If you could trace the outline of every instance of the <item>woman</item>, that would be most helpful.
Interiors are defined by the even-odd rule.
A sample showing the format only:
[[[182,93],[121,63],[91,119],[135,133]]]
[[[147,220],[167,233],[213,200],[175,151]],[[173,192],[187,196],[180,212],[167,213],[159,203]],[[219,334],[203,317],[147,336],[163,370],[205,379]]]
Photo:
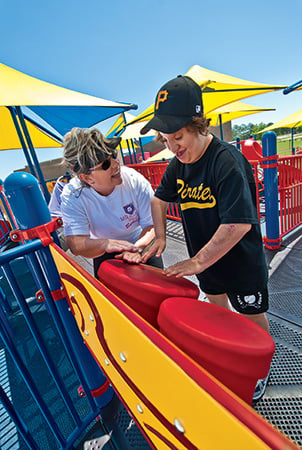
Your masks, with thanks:
[[[61,207],[66,243],[73,254],[94,259],[94,272],[96,277],[101,262],[107,259],[115,257],[120,258],[130,263],[141,263],[144,250],[154,239],[154,232],[150,207],[153,191],[148,181],[140,174],[133,169],[119,165],[116,148],[121,138],[106,139],[98,129],[86,129],[74,128],[64,137],[64,159],[69,169],[75,176],[64,188],[61,197]],[[146,263],[162,268],[162,261],[152,256]]]

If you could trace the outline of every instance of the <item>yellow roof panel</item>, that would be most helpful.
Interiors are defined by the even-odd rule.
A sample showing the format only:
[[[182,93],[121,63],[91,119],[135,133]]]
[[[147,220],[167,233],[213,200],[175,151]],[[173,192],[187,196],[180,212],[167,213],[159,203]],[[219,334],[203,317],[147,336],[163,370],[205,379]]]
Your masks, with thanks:
[[[216,109],[206,115],[207,119],[211,119],[210,126],[217,126],[221,123],[225,123],[232,120],[248,115],[263,112],[276,110],[273,108],[264,108],[251,105],[241,102],[234,102]]]
[[[0,150],[20,149],[22,148],[15,128],[9,111],[6,107],[0,107]],[[34,147],[37,148],[47,148],[62,147],[62,144],[47,135],[31,123],[26,120],[26,124]]]
[[[89,95],[81,93],[46,82],[25,74],[0,63],[0,85],[3,89],[0,89],[0,106],[28,106],[32,105],[79,106],[107,106],[109,107],[124,106],[124,103],[118,103]]]
[[[242,99],[261,94],[277,90],[284,89],[286,85],[275,85],[252,82],[209,70],[198,65],[194,65],[189,69],[185,75],[190,77],[201,86],[204,110],[205,115],[218,108]],[[152,104],[137,117],[133,122],[150,120],[152,118],[154,110],[154,104]]]
[[[260,131],[263,132],[270,131],[275,129],[284,127],[287,128],[293,128],[297,127],[302,126],[302,109],[301,109],[279,121]]]

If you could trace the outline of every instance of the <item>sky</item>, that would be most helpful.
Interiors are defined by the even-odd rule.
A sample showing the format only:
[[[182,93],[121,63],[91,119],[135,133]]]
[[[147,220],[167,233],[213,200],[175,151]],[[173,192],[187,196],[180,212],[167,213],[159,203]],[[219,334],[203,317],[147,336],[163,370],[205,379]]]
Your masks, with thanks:
[[[0,62],[24,73],[57,85],[109,100],[138,104],[138,110],[134,114],[140,113],[153,102],[157,91],[165,82],[179,74],[185,74],[191,66],[197,64],[211,70],[255,82],[282,85],[290,85],[302,79],[301,34],[302,0],[255,0],[248,2],[240,0],[217,0],[213,3],[202,0],[117,0],[113,1],[95,0],[53,0],[49,2],[34,0],[16,0],[12,2],[1,0],[0,31]],[[232,124],[270,122],[275,122],[302,108],[302,90],[286,95],[279,91],[249,98],[242,101],[256,106],[276,109],[276,111],[256,114],[237,119]],[[0,177],[3,181],[14,169],[23,167],[26,163],[22,150],[1,151],[0,158]],[[40,161],[62,157],[62,149],[36,150]],[[103,121],[100,128],[104,133],[111,127],[113,120]]]

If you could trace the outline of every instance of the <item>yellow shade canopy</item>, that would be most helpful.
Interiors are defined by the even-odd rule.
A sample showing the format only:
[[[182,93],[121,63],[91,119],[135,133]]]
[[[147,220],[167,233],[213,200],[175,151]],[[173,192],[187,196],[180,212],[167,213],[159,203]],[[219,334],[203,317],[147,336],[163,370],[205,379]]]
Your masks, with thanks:
[[[85,94],[58,86],[38,79],[25,74],[5,65],[0,63],[0,92],[0,105],[5,106],[11,106],[50,105],[60,106],[64,105],[73,106],[124,106],[125,104],[111,101]]]
[[[210,125],[213,126],[217,126],[235,119],[246,116],[252,114],[269,111],[274,111],[276,108],[264,108],[258,107],[241,102],[234,102],[216,109],[205,116],[211,120]]]
[[[194,65],[188,71],[186,75],[190,77],[200,85],[202,90],[204,109],[204,113],[206,114],[222,106],[245,98],[286,88],[286,85],[274,85],[258,83],[245,80],[209,70],[198,65]]]
[[[144,123],[137,124],[136,117],[132,114],[127,112],[123,114],[120,114],[118,118],[106,134],[106,137],[112,137],[115,135],[121,136],[123,140],[126,139],[137,139],[141,137],[154,136],[156,133],[151,130],[147,133],[145,135],[141,135],[140,132],[141,129],[144,125]],[[133,125],[126,126],[127,124],[133,122]]]
[[[76,127],[86,128],[129,109],[137,109],[135,104],[115,102],[64,88],[48,82],[43,81],[18,71],[3,64],[0,64],[0,106],[15,107],[21,108],[25,106],[40,117],[61,135],[65,135],[71,128]]]
[[[147,134],[143,135],[140,134],[140,130],[144,125],[144,123],[134,123],[130,126],[125,128],[125,124],[133,121],[137,118],[130,113],[126,112],[120,115],[117,119],[106,134],[106,137],[113,137],[114,135],[118,135],[122,137],[121,143],[120,144],[122,149],[128,149],[128,145],[127,140],[131,140],[133,146],[133,140],[143,137],[153,136],[157,133],[151,130]],[[130,146],[131,149],[131,143]]]
[[[170,152],[170,150],[166,148],[152,156],[145,161],[145,163],[160,161],[165,160],[170,160],[175,156],[171,150]]]
[[[9,111],[6,107],[0,107],[0,150],[22,149],[18,136]],[[31,137],[32,142],[35,148],[48,148],[61,147],[63,144],[50,137],[31,123],[26,120],[26,124]]]
[[[302,126],[302,108],[294,113],[275,123],[269,126],[262,130],[261,129],[261,133],[279,128],[284,128],[282,127],[289,128],[293,128],[297,127]]]
[[[216,109],[233,102],[253,96],[278,90],[283,89],[287,86],[283,85],[272,85],[252,82],[209,70],[198,65],[194,65],[189,69],[185,75],[190,77],[201,86],[204,110],[205,115]],[[150,120],[152,118],[154,111],[154,104],[152,104],[137,117],[133,122]]]
[[[46,82],[25,74],[0,63],[0,108],[10,107],[13,115],[17,114],[19,118],[14,117],[14,125],[18,127],[18,120],[20,120],[25,138],[23,150],[32,173],[35,174],[34,165],[42,186],[46,200],[49,201],[49,193],[47,189],[42,171],[35,154],[34,147],[44,147],[45,143],[39,134],[39,143],[37,133],[34,129],[36,142],[31,134],[33,127],[27,134],[26,126],[27,122],[23,122],[24,114],[21,108],[25,106],[36,114],[61,135],[65,134],[73,127],[87,128],[106,119],[129,109],[137,109],[136,105],[123,103],[119,103],[81,93]],[[12,132],[8,133],[2,124],[1,136],[1,149],[19,148],[19,144],[7,141],[12,138]],[[26,151],[25,145],[31,149],[30,154]],[[42,126],[37,120],[37,126]],[[52,147],[57,146],[53,142]],[[32,157],[34,164],[30,161]]]
[[[121,136],[123,140],[126,139],[137,139],[147,137],[154,136],[158,133],[157,132],[153,130],[151,130],[147,133],[143,135],[140,134],[140,131],[142,128],[147,122],[138,122],[140,123],[135,123],[125,128],[123,132],[119,135]]]
[[[134,145],[136,144],[131,140],[128,140],[128,143],[127,140],[121,140],[120,144],[118,148],[121,148],[125,150],[128,150],[130,146],[131,151],[132,150],[134,146],[134,148],[138,148],[138,145]]]
[[[119,115],[111,127],[105,135],[107,137],[112,137],[118,134],[119,131],[122,130],[125,125],[125,123],[132,122],[137,117],[132,114],[128,112],[126,112],[119,114]]]

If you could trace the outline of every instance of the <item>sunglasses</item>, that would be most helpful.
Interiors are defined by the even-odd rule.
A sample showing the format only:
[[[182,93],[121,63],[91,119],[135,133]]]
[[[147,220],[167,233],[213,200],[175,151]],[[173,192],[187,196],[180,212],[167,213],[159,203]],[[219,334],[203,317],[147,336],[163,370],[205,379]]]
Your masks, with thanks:
[[[112,154],[105,160],[99,165],[94,168],[89,169],[88,172],[89,173],[100,170],[104,170],[105,171],[109,169],[111,165],[111,160],[114,159],[114,161],[117,157],[118,153],[117,151],[112,151]]]

